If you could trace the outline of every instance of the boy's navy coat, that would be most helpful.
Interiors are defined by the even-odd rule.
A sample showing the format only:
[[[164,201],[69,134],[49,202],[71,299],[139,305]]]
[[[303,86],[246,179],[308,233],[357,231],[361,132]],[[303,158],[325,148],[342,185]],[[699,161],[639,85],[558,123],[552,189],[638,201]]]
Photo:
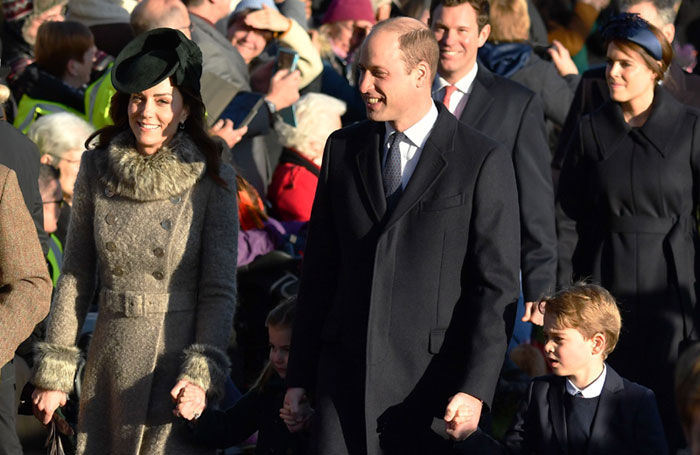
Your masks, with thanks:
[[[636,454],[663,455],[668,453],[667,445],[654,394],[651,390],[623,378],[607,365],[607,374],[592,427],[587,453],[591,455],[608,454]],[[528,396],[521,406],[505,439],[508,454],[527,454],[547,455],[568,454],[566,420],[564,405],[566,391],[565,382],[567,378],[552,375],[533,379],[528,392]]]

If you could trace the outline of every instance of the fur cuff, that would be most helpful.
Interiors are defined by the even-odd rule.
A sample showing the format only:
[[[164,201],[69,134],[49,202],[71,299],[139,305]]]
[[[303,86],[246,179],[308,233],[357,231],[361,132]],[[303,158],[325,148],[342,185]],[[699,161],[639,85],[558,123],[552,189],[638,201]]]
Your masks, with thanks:
[[[186,380],[203,388],[206,392],[210,400],[217,401],[224,397],[225,389],[225,382],[230,370],[230,361],[226,353],[222,350],[213,346],[204,344],[194,344],[184,351],[185,356],[181,373],[178,380]]]
[[[55,390],[70,393],[74,387],[74,380],[80,357],[80,349],[74,346],[67,346],[43,342],[36,343],[34,358],[34,369],[31,382],[37,387],[48,390]]]

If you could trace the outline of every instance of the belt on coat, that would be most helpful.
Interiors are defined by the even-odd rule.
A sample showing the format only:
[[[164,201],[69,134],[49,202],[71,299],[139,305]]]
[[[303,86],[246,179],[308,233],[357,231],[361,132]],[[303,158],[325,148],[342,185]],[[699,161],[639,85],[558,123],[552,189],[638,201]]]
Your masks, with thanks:
[[[100,293],[99,309],[114,313],[122,314],[127,317],[142,317],[149,314],[155,314],[180,311],[189,311],[194,310],[197,305],[197,292],[153,293],[118,292],[107,289],[102,289]]]
[[[693,322],[693,302],[691,298],[691,292],[694,288],[695,282],[693,256],[689,256],[687,251],[688,245],[688,238],[694,236],[697,232],[694,218],[689,216],[673,217],[627,216],[609,216],[608,221],[608,227],[611,232],[620,233],[637,233],[660,234],[666,235],[664,243],[671,255],[670,262],[674,267],[675,283],[671,283],[677,286],[681,301],[680,302],[684,325],[684,339],[688,336],[685,318],[687,314]]]

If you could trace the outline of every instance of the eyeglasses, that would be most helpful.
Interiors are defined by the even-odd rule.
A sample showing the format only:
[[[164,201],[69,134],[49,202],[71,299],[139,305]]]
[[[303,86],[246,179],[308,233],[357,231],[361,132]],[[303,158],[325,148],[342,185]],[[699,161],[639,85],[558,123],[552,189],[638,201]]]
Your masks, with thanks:
[[[58,208],[62,208],[65,202],[62,198],[61,200],[50,201],[46,201],[42,202],[43,205],[54,204],[58,204]]]

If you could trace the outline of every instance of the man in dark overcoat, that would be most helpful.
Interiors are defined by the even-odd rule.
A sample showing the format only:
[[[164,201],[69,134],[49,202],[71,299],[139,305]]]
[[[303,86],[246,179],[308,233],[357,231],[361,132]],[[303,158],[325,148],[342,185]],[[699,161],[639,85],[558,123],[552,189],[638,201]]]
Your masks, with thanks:
[[[361,90],[369,120],[335,132],[328,140],[312,213],[287,377],[286,405],[299,420],[299,404],[308,396],[315,408],[312,435],[313,452],[326,455],[347,454],[450,453],[453,440],[463,439],[476,429],[483,406],[490,406],[507,343],[503,310],[518,297],[519,229],[517,194],[511,158],[498,144],[456,120],[446,109],[431,100],[431,84],[437,68],[438,48],[432,32],[420,22],[407,18],[399,18],[377,24],[363,45],[359,62]]]
[[[433,97],[444,104],[459,120],[498,142],[510,153],[515,174],[518,194],[521,239],[519,263],[522,271],[522,291],[528,314],[532,304],[554,290],[556,275],[556,241],[554,207],[554,196],[550,165],[550,153],[547,139],[542,101],[539,96],[519,83],[493,73],[477,62],[478,49],[487,41],[490,33],[488,0],[433,0],[431,6],[431,26],[439,43],[440,55],[438,70],[432,89]],[[508,323],[514,323],[515,314],[511,314]]]

